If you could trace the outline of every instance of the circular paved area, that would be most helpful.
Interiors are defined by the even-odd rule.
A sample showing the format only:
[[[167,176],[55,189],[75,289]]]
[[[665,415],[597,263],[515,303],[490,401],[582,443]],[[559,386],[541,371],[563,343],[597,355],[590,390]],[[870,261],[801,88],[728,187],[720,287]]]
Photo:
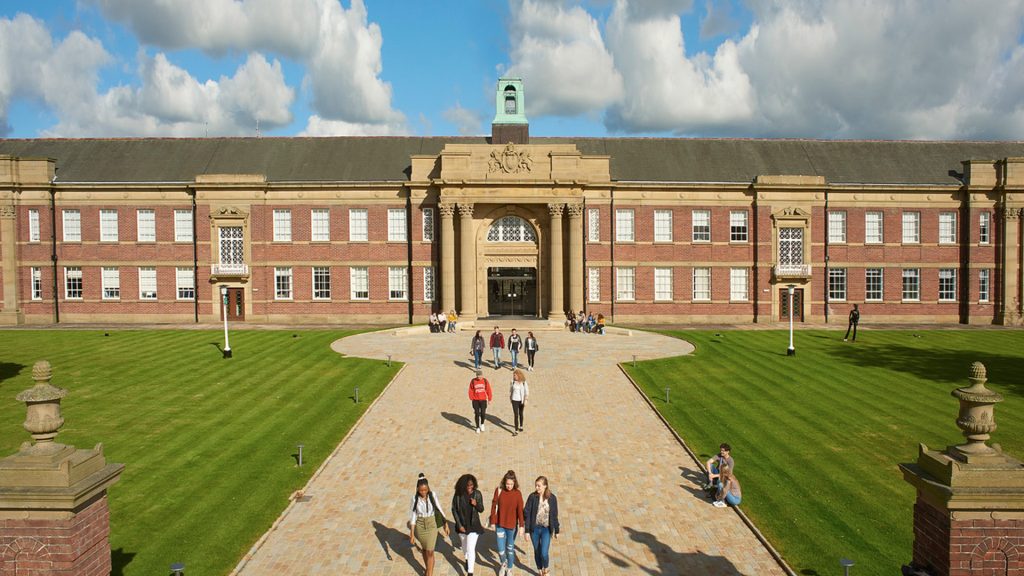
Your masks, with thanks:
[[[494,488],[506,469],[514,469],[527,490],[536,476],[546,474],[559,498],[562,534],[552,545],[552,575],[594,575],[611,574],[690,575],[783,574],[781,569],[732,510],[715,508],[696,494],[697,467],[615,364],[620,361],[689,354],[693,349],[688,342],[644,332],[579,335],[562,332],[537,332],[540,347],[536,371],[528,374],[530,389],[524,434],[511,436],[512,410],[507,398],[510,369],[483,368],[495,391],[484,434],[474,433],[467,387],[473,371],[468,356],[471,333],[435,334],[413,331],[365,333],[339,340],[331,347],[342,354],[372,358],[392,357],[408,364],[311,482],[302,501],[292,503],[274,527],[240,564],[238,572],[245,575],[296,574],[378,575],[423,574],[418,553],[408,543],[408,511],[418,472],[425,472],[447,511],[456,478],[469,471],[479,478],[488,509]],[[463,575],[461,552],[441,541],[435,571],[437,575]],[[477,575],[496,573],[495,535],[490,531],[479,540]],[[518,573],[535,574],[529,540],[519,539]]]

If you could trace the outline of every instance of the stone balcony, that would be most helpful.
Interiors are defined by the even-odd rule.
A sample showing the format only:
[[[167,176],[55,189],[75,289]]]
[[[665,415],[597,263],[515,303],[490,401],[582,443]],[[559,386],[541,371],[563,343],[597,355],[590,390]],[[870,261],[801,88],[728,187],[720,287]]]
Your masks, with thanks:
[[[220,263],[211,265],[211,281],[215,282],[224,279],[248,279],[250,272],[247,264],[243,263]]]
[[[773,274],[776,279],[806,279],[811,277],[811,264],[776,264],[773,268]]]

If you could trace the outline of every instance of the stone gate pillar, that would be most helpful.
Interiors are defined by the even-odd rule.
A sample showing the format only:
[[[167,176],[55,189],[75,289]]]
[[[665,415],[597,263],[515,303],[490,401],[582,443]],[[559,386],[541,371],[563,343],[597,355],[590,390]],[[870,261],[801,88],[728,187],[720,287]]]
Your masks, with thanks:
[[[917,463],[900,464],[905,480],[915,487],[917,494],[914,509],[914,538],[912,564],[903,568],[903,574],[937,576],[1024,576],[1024,464],[1003,452],[998,444],[987,446],[988,435],[995,430],[994,404],[1003,400],[1000,395],[986,388],[986,368],[978,361],[971,366],[970,378],[971,386],[957,389],[952,394],[960,400],[960,412],[956,422],[967,439],[967,443],[949,447],[944,451],[933,451],[921,443]]]
[[[17,399],[26,403],[28,408],[24,428],[31,433],[35,442],[25,442],[18,453],[0,460],[0,576],[20,576],[27,573],[36,576],[105,576],[111,572],[109,536],[109,513],[106,495],[108,487],[117,481],[124,468],[123,464],[105,462],[101,443],[91,450],[81,450],[54,442],[63,421],[60,410],[60,401],[68,391],[50,385],[52,374],[49,362],[40,361],[33,367],[32,376],[35,386],[18,394]]]

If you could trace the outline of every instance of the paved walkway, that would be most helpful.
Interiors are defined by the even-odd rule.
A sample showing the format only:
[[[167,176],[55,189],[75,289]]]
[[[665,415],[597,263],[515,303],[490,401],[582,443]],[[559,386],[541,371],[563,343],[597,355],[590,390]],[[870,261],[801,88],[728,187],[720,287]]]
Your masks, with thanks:
[[[485,432],[478,435],[471,429],[472,409],[465,393],[473,371],[467,357],[471,334],[445,335],[385,331],[349,337],[334,343],[333,349],[347,355],[382,359],[388,354],[409,364],[311,482],[302,501],[293,503],[275,526],[240,565],[240,574],[422,575],[419,553],[409,546],[406,522],[418,472],[425,472],[447,512],[456,478],[468,471],[479,477],[488,512],[493,489],[506,469],[516,470],[526,495],[537,475],[546,475],[559,498],[562,534],[552,545],[552,574],[590,576],[607,574],[692,575],[759,575],[784,573],[732,510],[715,508],[699,496],[697,467],[614,364],[621,361],[688,354],[693,348],[687,342],[643,332],[602,336],[549,332],[538,334],[541,346],[535,372],[528,374],[530,393],[524,434],[511,436],[512,412],[506,394],[511,371],[483,368],[496,393]],[[438,544],[436,575],[463,575],[462,554],[445,542]],[[493,531],[480,538],[478,574],[494,574],[497,561]],[[534,574],[531,545],[523,538],[518,544],[522,566],[516,573]]]

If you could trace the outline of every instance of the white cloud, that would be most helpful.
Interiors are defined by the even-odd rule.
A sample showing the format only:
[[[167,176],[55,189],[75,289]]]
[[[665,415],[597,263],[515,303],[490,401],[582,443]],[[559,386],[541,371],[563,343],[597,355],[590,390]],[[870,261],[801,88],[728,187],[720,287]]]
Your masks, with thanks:
[[[406,123],[402,122],[392,124],[370,123],[351,123],[343,121],[324,119],[317,115],[313,115],[308,118],[307,127],[297,136],[396,136],[408,134]]]
[[[739,22],[731,16],[732,6],[730,1],[722,1],[716,2],[712,0],[705,0],[705,15],[701,22],[700,31],[700,37],[703,39],[711,38],[722,35],[731,34],[739,29]]]
[[[471,135],[479,135],[483,133],[483,118],[479,111],[471,110],[464,108],[457,102],[454,106],[449,108],[443,112],[442,117],[449,122],[455,125],[460,135],[466,136]]]

